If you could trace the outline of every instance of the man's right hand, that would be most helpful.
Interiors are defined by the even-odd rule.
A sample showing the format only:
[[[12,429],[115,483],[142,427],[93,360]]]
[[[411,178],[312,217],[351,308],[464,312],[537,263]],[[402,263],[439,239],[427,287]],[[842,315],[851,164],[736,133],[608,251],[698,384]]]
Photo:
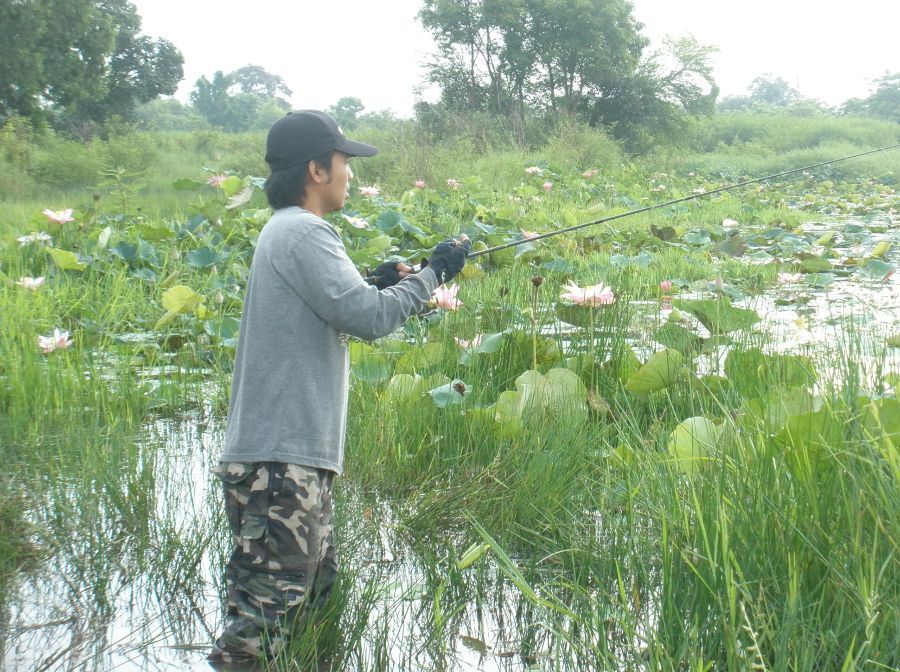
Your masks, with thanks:
[[[463,233],[459,240],[451,239],[443,241],[436,246],[431,256],[427,261],[427,265],[424,261],[422,267],[431,267],[441,284],[448,282],[462,270],[465,264],[465,260],[471,247],[471,240]]]

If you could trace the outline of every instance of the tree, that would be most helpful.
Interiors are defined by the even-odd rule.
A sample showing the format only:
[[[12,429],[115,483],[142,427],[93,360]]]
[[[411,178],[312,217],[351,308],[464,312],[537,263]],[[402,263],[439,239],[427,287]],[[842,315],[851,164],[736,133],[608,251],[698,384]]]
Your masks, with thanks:
[[[436,60],[429,66],[429,80],[441,87],[444,104],[453,109],[497,112],[524,111],[526,107],[543,108],[574,114],[584,98],[596,96],[607,84],[634,70],[647,41],[639,34],[640,25],[631,17],[631,5],[623,0],[426,0],[419,16],[424,26],[434,35],[439,50]]]
[[[768,72],[752,80],[748,88],[751,104],[760,104],[777,107],[786,107],[799,101],[801,97],[798,91],[792,87],[781,77],[775,77]]]
[[[128,119],[137,104],[151,100],[162,94],[173,94],[183,75],[183,59],[179,51],[167,40],[150,38],[140,34],[141,21],[133,5],[126,0],[5,0],[0,6],[0,94],[0,117],[16,113],[38,122],[43,121],[47,109],[54,108],[77,118],[102,121],[114,115]]]
[[[900,123],[900,72],[887,74],[873,82],[878,86],[871,95],[864,99],[851,99],[846,101],[843,106],[843,113],[848,114],[860,114]]]
[[[719,89],[713,79],[710,58],[717,48],[700,44],[692,37],[668,38],[664,44],[664,49],[645,56],[633,73],[610,85],[604,95],[593,100],[590,105],[589,123],[595,125],[601,123],[613,126],[613,134],[636,150],[654,136],[665,135],[672,136],[681,130],[688,117],[713,113]]]
[[[638,117],[651,124],[666,119],[668,128],[673,117],[712,111],[717,90],[712,79],[709,57],[713,50],[688,37],[670,41],[666,52],[644,55],[648,41],[640,33],[641,25],[632,17],[632,5],[624,0],[426,0],[418,18],[434,36],[438,51],[428,69],[428,80],[440,88],[442,107],[455,112],[483,111],[502,114],[551,113],[587,119],[588,123],[613,125],[616,130],[632,126]]]
[[[351,130],[357,127],[359,123],[359,114],[365,109],[361,99],[354,97],[342,97],[332,106],[326,110],[337,122],[341,126],[346,129]]]
[[[249,65],[227,74],[217,70],[211,81],[204,76],[199,79],[190,95],[190,100],[196,111],[205,117],[209,123],[229,131],[238,132],[268,127],[276,119],[290,109],[290,103],[276,94],[292,95],[291,91],[280,76],[269,73],[259,66]]]

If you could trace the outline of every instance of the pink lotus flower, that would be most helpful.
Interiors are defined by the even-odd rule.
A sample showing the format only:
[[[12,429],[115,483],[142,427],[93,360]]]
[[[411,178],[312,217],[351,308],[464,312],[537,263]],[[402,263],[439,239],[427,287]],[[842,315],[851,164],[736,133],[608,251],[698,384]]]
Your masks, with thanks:
[[[421,179],[414,181],[414,184],[415,188],[421,189],[425,188],[425,181]]]
[[[365,186],[359,188],[359,193],[363,196],[370,197],[374,197],[380,195],[380,190],[375,186]]]
[[[525,169],[525,173],[529,175],[538,175],[542,174],[542,170],[540,167],[536,166],[532,166]]]
[[[42,277],[21,277],[15,284],[31,291],[37,290],[45,281],[45,277],[41,276]]]
[[[52,336],[38,336],[38,344],[42,354],[48,354],[59,349],[64,350],[69,348],[73,342],[69,337],[69,331],[61,331],[56,327]]]
[[[482,342],[483,338],[483,334],[479,334],[468,340],[457,338],[454,339],[459,346],[466,350],[474,349],[478,347]]]
[[[582,177],[589,179],[590,179],[594,177],[599,174],[599,170],[597,169],[593,169],[582,172]]]
[[[536,238],[540,235],[536,232],[527,231],[523,229],[519,229],[524,239],[529,240],[527,239],[532,239]]]
[[[665,295],[671,292],[673,285],[671,280],[664,280],[659,283],[659,288]]]
[[[582,288],[572,283],[570,283],[564,286],[567,291],[561,294],[560,298],[574,303],[578,305],[585,305],[593,307],[604,305],[612,305],[615,301],[615,297],[611,289],[601,283],[596,285]]]
[[[449,310],[456,310],[464,304],[456,298],[459,289],[459,285],[452,285],[448,286],[440,285],[434,292],[432,296],[432,303],[437,307]]]
[[[801,272],[795,273],[779,272],[777,276],[777,282],[780,284],[787,284],[799,282],[802,276]]]
[[[49,209],[44,209],[42,212],[50,222],[57,224],[63,224],[74,221],[72,208],[59,211],[53,211]]]
[[[549,181],[547,181],[542,185],[544,190],[549,192],[553,187],[553,183]]]
[[[368,221],[362,218],[350,216],[341,212],[343,218],[352,226],[358,229],[368,229],[369,225]]]
[[[451,178],[447,180],[447,186],[452,189],[457,190],[460,186],[460,182],[452,178]]]
[[[52,237],[48,234],[42,231],[40,232],[33,232],[25,236],[18,237],[17,240],[22,247],[33,243],[52,243]]]
[[[207,180],[207,184],[215,188],[221,187],[222,183],[227,179],[227,175],[223,174],[216,174],[211,176]]]

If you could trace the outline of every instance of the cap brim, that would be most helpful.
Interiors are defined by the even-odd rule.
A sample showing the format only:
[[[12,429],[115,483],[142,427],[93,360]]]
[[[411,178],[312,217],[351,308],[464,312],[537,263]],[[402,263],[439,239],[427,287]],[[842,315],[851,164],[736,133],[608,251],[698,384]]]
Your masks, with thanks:
[[[375,147],[367,144],[347,139],[346,139],[334,149],[350,156],[357,157],[368,157],[376,155],[378,151]]]

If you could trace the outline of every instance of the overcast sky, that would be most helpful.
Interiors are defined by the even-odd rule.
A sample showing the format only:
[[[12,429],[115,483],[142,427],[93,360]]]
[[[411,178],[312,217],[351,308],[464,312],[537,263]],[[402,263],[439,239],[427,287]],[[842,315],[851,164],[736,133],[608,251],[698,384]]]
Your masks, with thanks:
[[[294,108],[326,108],[345,95],[359,97],[369,111],[387,109],[409,117],[433,42],[415,18],[422,0],[255,0],[241,3],[218,0],[132,0],[143,20],[143,33],[172,40],[185,56],[185,77],[177,96],[184,101],[198,77],[254,64],[283,77],[293,93]],[[749,82],[764,72],[782,77],[806,96],[832,104],[868,94],[872,79],[900,69],[900,0],[863,0],[835,3],[824,0],[756,0],[741,3],[724,0],[633,0],[635,18],[645,24],[644,34],[658,45],[665,36],[693,35],[700,43],[715,45],[721,50],[713,59],[721,96],[745,94]]]

